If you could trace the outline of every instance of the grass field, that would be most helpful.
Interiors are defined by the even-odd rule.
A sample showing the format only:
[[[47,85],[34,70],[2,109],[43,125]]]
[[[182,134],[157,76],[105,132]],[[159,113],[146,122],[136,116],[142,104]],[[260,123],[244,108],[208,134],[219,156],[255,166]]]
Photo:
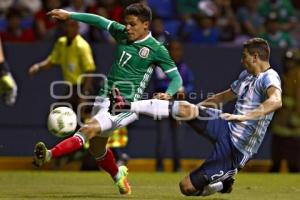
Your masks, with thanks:
[[[218,194],[208,197],[185,197],[179,193],[178,183],[185,174],[181,173],[150,173],[130,172],[129,178],[133,191],[132,195],[128,196],[120,196],[108,175],[102,172],[67,172],[57,171],[53,172],[37,171],[0,171],[0,199],[37,199],[41,200],[48,199],[101,199],[105,200],[120,199],[144,200],[189,199],[222,200],[300,200],[300,175],[282,174],[254,174],[240,173],[237,177],[233,192],[230,194]]]

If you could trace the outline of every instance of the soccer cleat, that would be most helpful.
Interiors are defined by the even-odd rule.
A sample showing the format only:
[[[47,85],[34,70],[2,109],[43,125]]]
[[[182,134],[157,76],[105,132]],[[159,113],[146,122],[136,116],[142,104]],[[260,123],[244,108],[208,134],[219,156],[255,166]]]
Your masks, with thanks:
[[[130,103],[126,101],[122,95],[121,94],[118,88],[114,88],[109,92],[108,97],[110,101],[110,103],[109,112],[113,114],[119,114],[121,110],[122,111],[125,111],[130,109]]]
[[[39,142],[35,145],[34,152],[33,165],[37,166],[35,167],[40,167],[47,162],[49,162],[51,158],[50,159],[50,155],[47,148],[43,142]]]
[[[128,182],[127,178],[128,172],[128,168],[125,166],[119,166],[118,177],[116,181],[115,182],[115,183],[117,186],[119,190],[120,194],[128,195],[131,194],[131,188]]]
[[[234,182],[234,178],[230,178],[232,177],[228,178],[222,181],[223,185],[223,189],[219,192],[224,193],[231,193],[233,188],[232,185],[233,187]]]

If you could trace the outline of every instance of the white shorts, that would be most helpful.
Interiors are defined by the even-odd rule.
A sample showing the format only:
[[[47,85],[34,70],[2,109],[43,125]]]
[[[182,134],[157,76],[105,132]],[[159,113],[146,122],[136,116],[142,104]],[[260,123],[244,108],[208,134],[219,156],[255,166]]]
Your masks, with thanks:
[[[138,115],[136,113],[130,112],[124,112],[117,115],[112,115],[108,112],[110,104],[110,102],[108,98],[106,98],[98,96],[95,100],[92,112],[93,118],[95,118],[98,122],[99,123],[101,128],[101,132],[100,137],[109,137],[115,129],[126,126],[134,121],[138,119]]]

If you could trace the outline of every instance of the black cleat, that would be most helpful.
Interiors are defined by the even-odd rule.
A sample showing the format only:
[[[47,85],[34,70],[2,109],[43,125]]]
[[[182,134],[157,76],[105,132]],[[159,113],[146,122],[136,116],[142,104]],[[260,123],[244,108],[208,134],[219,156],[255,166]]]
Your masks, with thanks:
[[[219,192],[224,193],[231,193],[233,189],[233,187],[232,187],[234,183],[234,178],[230,177],[231,178],[228,178],[223,181],[222,180],[223,185],[223,189]]]
[[[123,112],[128,111],[130,108],[130,102],[126,102],[126,101],[122,95],[121,94],[118,88],[114,88],[109,92],[108,97],[110,101],[109,111],[110,113],[115,115],[120,113]]]

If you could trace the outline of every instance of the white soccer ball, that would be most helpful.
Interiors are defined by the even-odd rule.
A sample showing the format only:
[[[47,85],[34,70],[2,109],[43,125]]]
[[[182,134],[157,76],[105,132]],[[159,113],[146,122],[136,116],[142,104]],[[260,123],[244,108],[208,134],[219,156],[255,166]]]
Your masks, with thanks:
[[[77,126],[77,117],[75,113],[71,108],[67,107],[57,107],[51,111],[48,117],[48,130],[53,134],[58,137],[64,137],[68,136],[74,132]]]

